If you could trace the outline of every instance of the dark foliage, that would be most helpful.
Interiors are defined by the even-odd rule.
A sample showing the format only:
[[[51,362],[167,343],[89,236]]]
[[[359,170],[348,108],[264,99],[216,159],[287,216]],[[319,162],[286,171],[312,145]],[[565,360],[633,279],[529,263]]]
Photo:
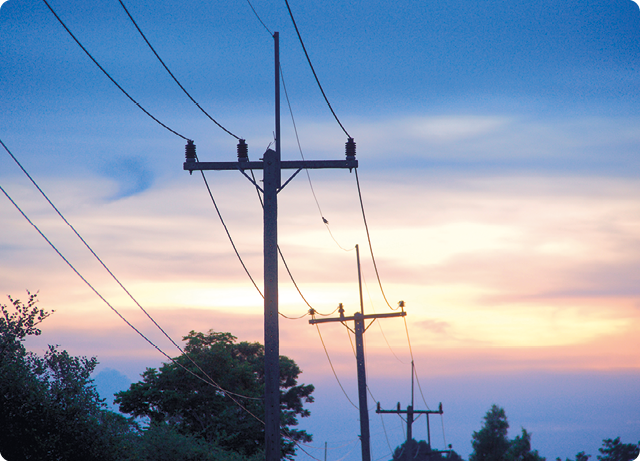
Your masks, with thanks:
[[[89,377],[97,363],[96,358],[73,357],[51,345],[43,358],[26,351],[23,342],[28,335],[40,335],[37,325],[50,315],[36,306],[36,295],[30,295],[26,304],[10,298],[10,306],[0,305],[2,316],[0,320],[0,428],[0,452],[7,461],[38,460],[68,461],[115,460],[124,459],[129,448],[135,427],[124,417],[104,410],[104,406]]]
[[[176,429],[180,434],[194,436],[225,449],[247,456],[252,456],[264,451],[264,426],[259,420],[264,420],[264,348],[260,343],[236,342],[236,338],[229,333],[221,333],[210,331],[206,334],[192,331],[183,339],[188,342],[185,347],[186,356],[180,356],[175,360],[198,376],[203,376],[201,369],[221,387],[241,396],[229,395],[212,385],[188,373],[174,362],[163,364],[159,370],[148,368],[142,375],[142,381],[132,384],[129,390],[118,393],[115,401],[123,412],[138,417],[148,417],[152,424],[166,424]],[[312,402],[313,385],[297,385],[297,379],[301,371],[292,359],[280,356],[280,378],[282,415],[281,426],[287,438],[283,440],[283,456],[292,456],[295,451],[294,441],[311,441],[311,436],[305,432],[294,428],[298,423],[297,416],[306,417],[310,413],[302,407],[304,402]]]
[[[454,450],[443,452],[433,451],[427,442],[423,440],[418,442],[413,439],[398,447],[394,450],[392,461],[443,461],[447,460],[454,461],[462,461],[462,459]],[[450,445],[448,449],[452,449]]]
[[[507,436],[509,426],[505,411],[494,404],[484,417],[484,425],[478,432],[474,432],[472,441],[473,451],[468,461],[544,461],[544,458],[540,457],[537,450],[531,450],[531,435],[523,427],[520,435],[516,436],[513,440],[509,440]]]

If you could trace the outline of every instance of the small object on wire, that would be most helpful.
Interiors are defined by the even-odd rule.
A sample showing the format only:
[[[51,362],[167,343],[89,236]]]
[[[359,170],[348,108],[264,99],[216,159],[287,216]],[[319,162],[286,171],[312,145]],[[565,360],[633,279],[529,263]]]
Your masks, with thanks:
[[[347,161],[351,160],[355,160],[356,152],[356,144],[353,138],[349,136],[348,140],[345,145],[346,147],[346,157]]]
[[[323,223],[325,224],[329,224],[328,220],[326,218],[322,217]]]
[[[243,162],[245,162],[249,160],[248,155],[248,146],[246,143],[245,139],[240,139],[237,145],[237,153],[238,161]]]

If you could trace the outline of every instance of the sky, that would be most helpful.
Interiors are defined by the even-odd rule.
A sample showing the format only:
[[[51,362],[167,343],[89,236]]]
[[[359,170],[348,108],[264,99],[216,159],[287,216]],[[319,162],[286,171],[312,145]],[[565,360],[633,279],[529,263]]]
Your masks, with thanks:
[[[430,418],[432,446],[441,450],[449,444],[466,459],[470,453],[472,435],[493,403],[505,408],[514,438],[523,427],[532,434],[532,446],[548,459],[572,457],[581,450],[596,457],[603,439],[619,437],[627,444],[640,441],[640,155],[640,8],[630,0],[525,0],[400,2],[327,0],[308,2],[289,1],[323,90],[345,129],[356,140],[360,183],[380,279],[390,305],[405,300],[407,320],[382,319],[366,330],[366,349],[373,460],[390,459],[390,450],[403,442],[403,422],[397,417],[375,415],[375,400],[388,410],[411,401],[411,351],[419,379],[414,398],[417,409],[444,407],[444,416]],[[241,341],[263,341],[262,301],[235,255],[201,179],[182,170],[185,141],[146,116],[87,57],[41,1],[9,0],[0,7],[0,139],[136,299],[176,341],[191,331],[229,331]],[[274,138],[273,40],[245,0],[129,1],[125,5],[169,68],[200,105],[229,131],[248,141],[250,159],[258,160]],[[0,201],[0,294],[26,299],[26,290],[39,293],[40,307],[56,311],[26,345],[37,352],[54,343],[74,354],[98,357],[97,381],[105,395],[136,381],[146,367],[159,367],[164,357],[133,332],[81,281],[4,196]],[[348,314],[359,310],[356,255],[347,249],[360,245],[366,313],[389,312],[372,266],[353,173],[343,170],[310,171],[316,204],[306,174],[300,173],[279,195],[279,244],[301,291],[318,312],[329,313],[342,301]],[[187,98],[151,52],[116,0],[49,0],[50,5],[96,60],[140,105],[173,130],[195,141],[201,161],[235,161],[236,139],[216,126]],[[358,460],[359,415],[337,384],[316,329],[304,319],[280,321],[281,353],[294,359],[302,368],[301,382],[315,384],[316,401],[300,425],[315,436],[308,453],[327,460]],[[283,1],[255,0],[251,3],[269,31],[279,31],[282,71],[303,154],[308,159],[342,159],[346,136],[331,114],[308,65]],[[50,207],[6,152],[0,152],[0,185],[107,301],[170,355],[177,354]],[[207,175],[215,198],[240,254],[258,285],[262,286],[262,215],[254,187],[240,173],[214,171]],[[333,365],[350,401],[357,402],[355,361],[346,329],[337,323],[319,327]],[[298,318],[308,310],[280,265],[280,312]],[[282,96],[282,159],[301,158],[287,102]],[[427,440],[424,416],[414,425],[414,437]]]

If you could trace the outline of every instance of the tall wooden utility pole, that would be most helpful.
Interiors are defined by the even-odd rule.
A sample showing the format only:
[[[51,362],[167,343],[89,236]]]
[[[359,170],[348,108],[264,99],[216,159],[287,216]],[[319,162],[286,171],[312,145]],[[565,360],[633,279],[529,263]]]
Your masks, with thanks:
[[[345,168],[350,170],[358,167],[358,162],[355,158],[355,141],[350,137],[346,144],[346,159],[321,161],[308,160],[292,161],[281,161],[280,120],[279,32],[273,34],[275,54],[275,150],[267,149],[261,161],[249,161],[247,144],[241,138],[237,148],[238,160],[234,162],[199,162],[196,157],[195,144],[189,140],[186,147],[186,160],[182,168],[191,172],[209,170],[232,170],[239,171],[253,183],[263,194],[264,199],[263,220],[264,266],[264,332],[265,354],[265,449],[266,461],[277,461],[281,460],[280,435],[279,342],[278,307],[277,194],[303,169]],[[262,187],[246,174],[245,170],[263,170],[263,182]],[[286,182],[282,185],[281,172],[284,168],[296,170]]]
[[[361,277],[359,253],[359,248],[356,244],[356,249],[358,268],[358,274],[360,301],[360,312],[356,312],[352,317],[345,317],[342,304],[339,305],[339,317],[335,318],[315,319],[309,320],[309,324],[315,324],[331,322],[341,322],[344,326],[344,322],[353,320],[355,325],[355,331],[348,328],[355,333],[356,339],[357,376],[358,382],[359,406],[361,436],[362,461],[371,461],[369,420],[367,398],[366,372],[365,368],[364,345],[364,333],[368,327],[372,324],[375,319],[393,317],[406,316],[406,312],[401,312],[382,314],[364,314]],[[365,328],[365,319],[373,319],[369,325]]]

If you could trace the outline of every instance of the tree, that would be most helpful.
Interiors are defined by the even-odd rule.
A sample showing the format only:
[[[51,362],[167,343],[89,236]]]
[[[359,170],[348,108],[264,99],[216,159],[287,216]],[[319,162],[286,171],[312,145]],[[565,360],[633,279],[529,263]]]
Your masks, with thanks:
[[[472,443],[473,451],[468,461],[500,461],[506,459],[506,454],[509,449],[510,444],[507,435],[509,426],[504,409],[501,408],[494,404],[484,417],[484,425],[478,432],[474,432]]]
[[[120,410],[136,417],[147,417],[152,425],[165,424],[174,428],[181,434],[198,437],[208,443],[213,443],[225,450],[230,450],[246,456],[253,456],[264,451],[264,407],[264,347],[258,343],[243,342],[235,343],[237,338],[229,333],[221,333],[211,330],[206,334],[193,331],[183,338],[186,342],[185,354],[161,366],[159,370],[148,368],[142,375],[142,381],[131,384],[129,389],[116,394],[115,403],[119,404]],[[298,423],[298,416],[305,417],[310,413],[303,406],[304,402],[312,402],[313,385],[296,384],[301,371],[292,359],[280,356],[281,422],[282,432],[287,436],[282,442],[283,457],[291,457],[295,451],[295,441],[311,441],[311,436],[302,430],[295,429]]]
[[[505,457],[506,461],[541,461],[545,458],[540,457],[537,450],[531,450],[531,433],[528,433],[523,427],[521,430],[521,435],[517,436],[510,442],[508,450]]]
[[[26,351],[23,342],[27,336],[42,334],[37,326],[51,314],[36,307],[37,295],[29,293],[29,299],[26,304],[9,297],[10,305],[0,305],[0,408],[0,452],[8,461],[38,459],[74,461],[109,460],[123,460],[129,447],[127,443],[134,428],[130,421],[120,415],[105,411],[102,402],[93,385],[90,376],[97,363],[96,358],[74,357],[52,345],[43,357]]]
[[[603,448],[599,448],[600,455],[597,456],[598,460],[605,461],[634,461],[638,456],[640,452],[640,441],[637,445],[633,444],[624,444],[620,442],[620,436],[615,439],[603,439]]]
[[[474,432],[472,443],[473,451],[468,461],[545,461],[539,454],[537,450],[531,450],[531,435],[522,427],[520,435],[516,436],[513,440],[509,440],[507,436],[509,426],[505,411],[501,408],[494,404],[484,417],[484,424],[480,431]]]
[[[408,440],[394,450],[392,461],[443,461],[447,460],[454,461],[462,461],[462,459],[455,451],[451,450],[450,452],[444,453],[433,451],[427,442],[423,440],[417,442],[414,438],[409,441]],[[449,445],[449,449],[451,449],[451,445]]]
[[[588,461],[591,456],[592,455],[588,455],[583,451],[576,454],[575,461]],[[556,458],[556,461],[562,461],[560,457]],[[566,457],[566,461],[572,461],[571,459],[567,458]]]

